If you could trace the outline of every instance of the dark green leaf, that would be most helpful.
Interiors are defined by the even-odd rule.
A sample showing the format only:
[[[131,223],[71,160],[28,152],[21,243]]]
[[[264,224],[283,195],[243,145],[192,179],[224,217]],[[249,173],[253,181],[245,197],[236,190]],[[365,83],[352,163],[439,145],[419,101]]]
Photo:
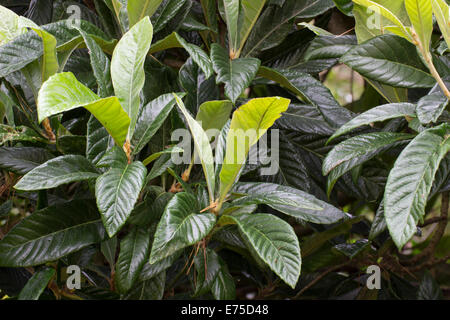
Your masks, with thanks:
[[[447,123],[443,125],[423,131],[405,148],[397,159],[389,175],[384,196],[385,214],[387,225],[391,235],[395,243],[399,249],[405,245],[416,232],[416,226],[419,221],[422,221],[425,214],[425,208],[435,175],[438,169],[440,163],[450,149],[450,127]]]
[[[42,164],[53,157],[47,150],[41,148],[27,147],[14,147],[8,148],[2,147],[0,150],[0,168],[16,173],[20,175],[24,175],[36,167]]]
[[[236,217],[232,216],[223,216],[223,219],[232,221],[237,224],[243,236],[248,242],[250,246],[261,259],[285,282],[294,289],[300,275],[301,263],[300,247],[297,236],[292,228],[288,223],[273,215],[267,214],[252,214],[254,215]]]
[[[116,286],[119,292],[124,293],[130,290],[138,278],[142,269],[148,258],[150,246],[150,230],[152,229],[135,227],[120,243],[120,251],[116,266],[116,271],[115,280]]]
[[[211,58],[215,72],[218,74],[216,79],[217,83],[225,83],[225,94],[234,104],[237,99],[250,84],[256,75],[260,65],[260,60],[253,58],[241,58],[230,60],[227,51],[217,44],[213,44],[211,48]]]
[[[145,176],[147,171],[141,162],[134,162],[123,167],[113,167],[98,178],[96,182],[95,191],[98,207],[101,214],[103,223],[110,237],[114,236],[126,222],[139,196],[141,190],[144,184]]]
[[[48,189],[72,182],[85,180],[98,177],[99,173],[98,172],[91,162],[82,156],[74,155],[66,155],[50,160],[27,173],[14,187],[18,190],[22,190],[26,191]]]
[[[344,55],[340,60],[362,75],[372,80],[397,87],[417,88],[426,87],[432,87],[436,83],[434,79],[428,72],[417,53],[416,47],[406,40],[400,37],[392,35],[382,35],[369,40],[355,47]]]
[[[150,140],[157,131],[162,125],[172,110],[176,103],[173,94],[165,94],[150,102],[145,106],[144,106],[136,124],[136,128],[131,143],[133,148],[133,154],[138,154]],[[184,97],[184,93],[179,94],[180,98]]]
[[[322,224],[328,224],[336,222],[342,219],[346,216],[345,213],[333,206],[314,197],[314,196],[299,190],[286,186],[269,183],[255,183],[250,182],[246,183],[237,183],[233,191],[239,194],[257,195],[267,197],[270,199],[272,193],[276,194],[279,192],[283,194],[283,199],[292,201],[298,204],[294,206],[269,203],[267,204],[277,210],[291,216],[310,222]]]
[[[8,266],[12,267],[29,266],[37,265],[58,259],[71,253],[79,250],[89,245],[102,241],[105,237],[105,231],[102,225],[100,216],[93,202],[85,200],[75,200],[73,201],[49,207],[35,212],[13,228],[0,243],[0,266]]]
[[[210,213],[204,213],[200,214],[197,201],[193,195],[185,192],[178,193],[170,200],[158,225],[152,247],[150,259],[150,263],[153,264],[171,255],[180,249],[194,244],[206,236],[212,229],[216,221],[216,216]]]
[[[55,274],[55,269],[51,268],[47,268],[36,272],[30,279],[25,286],[21,291],[18,297],[18,300],[38,300],[40,296],[44,290],[47,286],[49,282]]]

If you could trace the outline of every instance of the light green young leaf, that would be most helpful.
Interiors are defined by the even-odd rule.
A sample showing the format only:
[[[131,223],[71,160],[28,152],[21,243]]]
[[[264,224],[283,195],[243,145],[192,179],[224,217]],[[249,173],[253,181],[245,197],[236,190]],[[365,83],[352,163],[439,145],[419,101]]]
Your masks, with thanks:
[[[43,42],[43,50],[44,50],[41,63],[41,76],[42,82],[45,82],[49,77],[53,75],[58,71],[59,67],[58,61],[56,53],[56,48],[57,42],[55,37],[49,33],[39,28],[32,28],[41,38]]]
[[[235,57],[238,58],[244,46],[246,41],[256,22],[267,0],[240,0],[241,8],[240,12],[243,17],[239,17],[240,22],[239,29],[238,48],[233,48],[235,52]]]
[[[450,20],[450,8],[448,4],[443,0],[432,0],[432,6],[433,12],[435,16],[445,41],[446,41],[447,47],[450,47],[450,26],[449,28]]]
[[[111,62],[111,75],[115,93],[118,98],[120,103],[130,118],[130,125],[128,130],[127,139],[130,141],[133,135],[140,107],[140,93],[144,85],[145,80],[144,63],[152,40],[153,28],[149,18],[145,17],[135,25],[126,33],[122,37],[114,50]]]
[[[431,37],[433,29],[432,8],[431,0],[405,0],[405,6],[407,11],[414,30],[418,37],[423,48],[424,51],[429,53]],[[449,27],[447,24],[447,28]]]
[[[10,41],[16,37],[20,35],[28,32],[28,28],[40,28],[33,21],[26,18],[18,15],[13,11],[5,7],[0,5],[0,46]]]
[[[119,146],[122,146],[126,137],[130,119],[115,96],[101,99],[88,88],[79,82],[71,72],[55,74],[44,83],[39,92],[37,108],[39,123],[46,118],[59,113],[80,107],[84,107],[96,117],[109,132]]]
[[[221,101],[208,101],[199,106],[199,110],[197,114],[196,119],[202,126],[203,130],[208,134],[207,130],[214,129],[221,130],[225,124],[229,119],[232,108],[232,103],[228,100],[223,100]],[[211,140],[212,136],[208,136]]]
[[[290,100],[278,97],[261,98],[253,99],[246,104],[237,109],[233,114],[229,131],[227,137],[226,151],[220,175],[220,199],[223,201],[236,180],[246,160],[250,147],[254,145],[259,139],[288,108]]]
[[[129,24],[129,27],[131,27],[141,20],[146,16],[151,17],[155,12],[163,0],[127,0],[127,8]]]
[[[398,17],[387,8],[381,5],[376,2],[369,0],[353,0],[353,2],[359,5],[363,6],[372,10],[386,18],[396,25],[398,27],[399,27],[404,38],[410,41],[412,40],[411,35],[407,28],[406,27]]]

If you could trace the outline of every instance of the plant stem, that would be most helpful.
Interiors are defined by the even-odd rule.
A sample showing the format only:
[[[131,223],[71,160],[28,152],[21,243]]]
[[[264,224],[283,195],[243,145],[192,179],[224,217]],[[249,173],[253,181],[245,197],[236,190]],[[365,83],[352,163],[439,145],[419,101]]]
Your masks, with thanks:
[[[450,99],[450,93],[444,82],[437,71],[434,65],[432,60],[432,56],[428,48],[424,48],[424,47],[419,38],[417,34],[413,29],[412,32],[413,42],[419,49],[419,50],[424,58],[432,75],[435,79],[442,90],[445,96],[449,99]]]
[[[444,82],[437,71],[432,61],[432,58],[430,53],[429,55],[426,59],[429,68],[432,75],[436,80],[438,84],[442,90],[447,99],[450,99],[450,92],[446,86]]]

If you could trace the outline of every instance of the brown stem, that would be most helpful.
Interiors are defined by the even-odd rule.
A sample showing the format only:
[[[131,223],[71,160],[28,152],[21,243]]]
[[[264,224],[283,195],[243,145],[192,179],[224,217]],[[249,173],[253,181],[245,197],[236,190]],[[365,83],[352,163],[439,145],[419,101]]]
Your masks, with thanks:
[[[128,160],[128,164],[132,163],[131,162],[131,146],[130,141],[131,140],[127,139],[124,144],[123,147],[123,149],[126,154]]]
[[[421,42],[417,34],[413,28],[412,31],[413,42],[418,48],[425,60],[432,75],[435,79],[442,90],[445,96],[449,99],[450,99],[450,92],[446,86],[444,82],[437,71],[434,65],[432,60],[432,56],[428,48],[425,48]]]
[[[49,138],[50,141],[55,141],[56,139],[55,135],[54,134],[48,118],[45,118],[42,123],[48,138]]]

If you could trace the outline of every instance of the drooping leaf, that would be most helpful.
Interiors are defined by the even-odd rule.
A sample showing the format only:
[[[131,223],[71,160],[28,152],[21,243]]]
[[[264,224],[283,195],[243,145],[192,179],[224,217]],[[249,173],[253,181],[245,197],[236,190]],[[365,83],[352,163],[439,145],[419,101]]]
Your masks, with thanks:
[[[151,251],[150,260],[151,265],[173,254],[178,250],[194,244],[199,241],[209,233],[213,227],[216,221],[215,215],[210,213],[199,213],[198,203],[193,195],[185,192],[175,194],[166,207],[163,215],[158,225],[155,235]]]
[[[13,203],[12,200],[8,200],[0,205],[0,217],[3,218],[9,215],[10,212],[13,207]]]
[[[172,154],[170,153],[163,153],[155,162],[152,167],[146,179],[147,183],[148,182],[160,176],[165,173],[167,169],[174,166],[174,164],[172,161]]]
[[[42,164],[53,157],[46,149],[30,147],[13,147],[9,148],[3,147],[0,150],[0,168],[16,173],[20,175],[24,175],[36,167]]]
[[[129,141],[133,135],[140,107],[140,93],[144,85],[145,80],[144,63],[152,40],[153,28],[149,18],[145,17],[131,28],[121,39],[114,50],[111,62],[111,76],[115,93],[118,98],[120,103],[130,118],[130,125],[127,136]]]
[[[367,78],[389,85],[400,87],[412,88],[431,87],[435,84],[435,80],[430,74],[417,53],[415,46],[406,40],[394,35],[382,35],[369,40],[355,47],[349,51],[341,58],[341,62],[344,63]]]
[[[422,124],[428,124],[431,122],[436,122],[442,113],[448,105],[449,99],[441,92],[434,92],[436,93],[431,93],[421,98],[418,102],[416,111],[418,118]]]
[[[334,246],[333,249],[334,249],[351,259],[355,257],[367,248],[368,248],[369,244],[368,240],[366,239],[360,239],[353,243],[342,243]]]
[[[320,59],[339,58],[351,49],[357,44],[355,36],[338,36],[330,35],[328,36],[321,36],[317,37],[313,40],[305,53],[304,60],[308,61]]]
[[[18,300],[38,300],[40,296],[48,284],[55,274],[55,269],[51,268],[46,268],[36,272],[30,279],[25,286],[21,291],[18,297]]]
[[[368,125],[374,122],[384,121],[390,119],[401,117],[415,117],[415,113],[416,105],[409,103],[393,103],[379,106],[371,109],[357,116],[339,128],[330,138],[328,142],[354,129],[364,125]]]
[[[186,119],[191,133],[193,138],[196,149],[201,161],[208,188],[208,192],[210,197],[210,201],[213,202],[214,200],[215,185],[214,164],[214,160],[208,136],[207,135],[200,124],[192,117],[186,109],[181,99],[175,94],[174,95],[175,99],[179,109],[180,109]]]
[[[226,218],[237,224],[242,235],[248,242],[257,255],[286,283],[294,289],[300,275],[301,265],[301,261],[300,248],[297,236],[291,226],[283,220],[273,215],[267,214],[254,214],[236,217],[234,216],[223,216],[225,220]]]
[[[212,294],[216,300],[234,300],[236,295],[236,288],[235,284],[234,279],[230,273],[229,274],[228,268],[224,261],[219,257],[219,262],[220,268],[215,280],[212,284],[211,289]]]
[[[346,217],[345,213],[337,208],[327,203],[316,198],[312,195],[297,189],[291,187],[268,183],[240,182],[235,185],[233,191],[234,193],[253,196],[254,195],[270,198],[282,196],[281,200],[293,202],[296,205],[283,204],[279,204],[272,202],[267,204],[272,208],[291,216],[314,223],[323,224],[329,224],[334,223]]]
[[[155,34],[163,30],[170,22],[176,18],[180,12],[182,12],[186,4],[190,5],[190,1],[184,0],[167,0],[159,6],[155,13],[152,17],[151,21],[154,26],[154,32]],[[177,21],[180,22],[182,21]]]
[[[291,103],[287,111],[283,113],[283,117],[277,120],[276,123],[277,128],[310,134],[324,135],[327,136],[332,135],[335,130],[334,130],[324,118],[317,108],[311,105],[307,105],[297,104]]]
[[[50,160],[36,167],[25,175],[15,186],[15,189],[26,191],[48,189],[72,182],[90,179],[98,177],[99,174],[97,170],[89,160],[82,156],[76,155],[65,155]]]
[[[111,270],[115,270],[116,255],[117,247],[117,237],[113,237],[101,242],[101,244],[100,249],[103,255],[108,262],[111,268]]]
[[[123,146],[127,132],[130,123],[130,119],[122,107],[119,101],[116,97],[100,98],[89,89],[78,81],[70,71],[63,73],[59,73],[51,77],[44,83],[39,92],[38,101],[38,117],[40,122],[44,119],[53,115],[80,107],[84,107],[96,117],[109,132],[119,146]]]
[[[102,241],[106,234],[104,229],[101,223],[101,219],[96,208],[95,203],[85,200],[76,200],[50,207],[35,212],[13,228],[0,243],[0,266],[16,267],[37,265],[56,260],[73,252],[77,251],[89,245]]]
[[[113,167],[98,178],[95,187],[95,193],[97,201],[97,205],[101,214],[103,223],[110,237],[114,236],[126,222],[139,196],[141,190],[144,184],[145,178],[147,171],[141,162],[134,162],[121,167]]]
[[[327,155],[323,162],[323,175],[329,175],[327,191],[329,195],[335,183],[340,177],[354,168],[392,147],[397,145],[413,137],[412,135],[399,133],[385,132],[376,132],[356,136],[346,140],[335,146]]]
[[[243,105],[234,112],[227,137],[226,150],[222,167],[220,173],[220,197],[222,201],[235,182],[244,163],[245,163],[250,147],[254,145],[259,139],[273,124],[289,106],[290,100],[278,97],[273,97],[269,98],[259,98],[250,100],[247,104]]]
[[[135,227],[120,243],[120,251],[116,266],[116,270],[115,281],[117,289],[122,293],[129,291],[139,277],[141,271],[148,258],[150,247],[150,229]]]
[[[450,129],[447,123],[440,126],[426,130],[417,135],[403,151],[397,159],[389,175],[384,195],[385,215],[386,221],[391,235],[395,243],[399,249],[415,234],[417,223],[422,220],[425,213],[425,208],[435,175],[441,161],[450,149]]]
[[[250,84],[256,75],[260,65],[260,60],[253,58],[240,58],[232,60],[231,61],[226,50],[217,44],[212,44],[211,51],[211,58],[215,72],[217,73],[216,83],[225,83],[225,95],[234,103],[242,93]]]

